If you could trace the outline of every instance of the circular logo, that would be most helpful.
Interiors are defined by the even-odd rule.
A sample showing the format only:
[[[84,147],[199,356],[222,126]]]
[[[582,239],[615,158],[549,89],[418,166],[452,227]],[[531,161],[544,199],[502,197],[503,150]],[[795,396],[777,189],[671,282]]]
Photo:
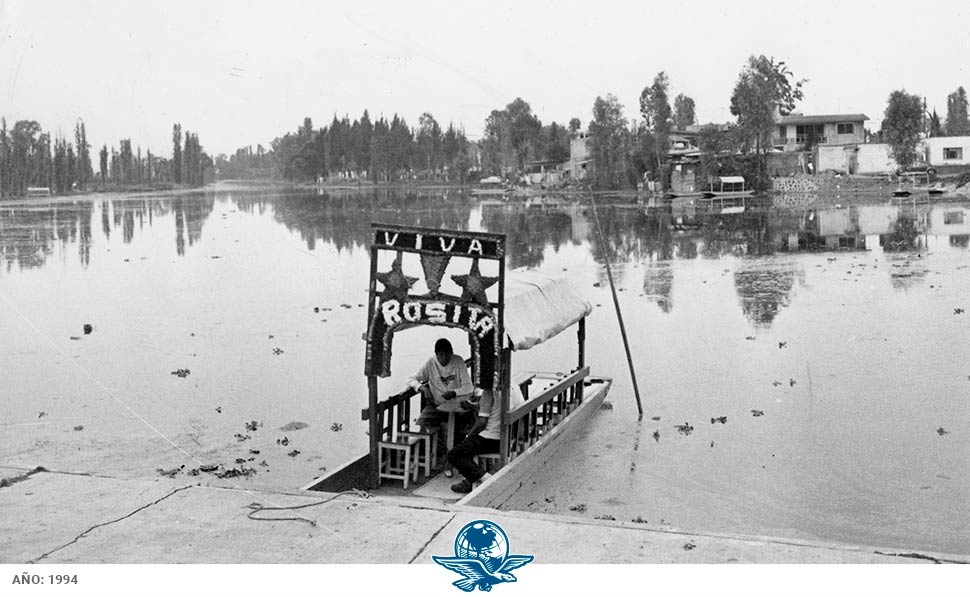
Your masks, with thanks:
[[[455,556],[459,558],[480,560],[488,572],[492,573],[499,569],[508,556],[509,550],[509,543],[505,532],[493,522],[485,520],[477,520],[469,523],[460,530],[455,539]]]

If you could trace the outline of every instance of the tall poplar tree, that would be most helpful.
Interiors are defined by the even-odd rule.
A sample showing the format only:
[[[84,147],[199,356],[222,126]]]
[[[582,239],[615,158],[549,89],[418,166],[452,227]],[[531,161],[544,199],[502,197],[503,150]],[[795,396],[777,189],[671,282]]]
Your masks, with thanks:
[[[182,183],[182,132],[181,125],[177,123],[173,126],[173,133],[172,137],[173,145],[172,172],[173,181],[177,184]]]
[[[961,85],[957,90],[947,96],[947,106],[946,131],[947,136],[961,136],[970,135],[970,119],[968,119],[968,99],[964,89]]]

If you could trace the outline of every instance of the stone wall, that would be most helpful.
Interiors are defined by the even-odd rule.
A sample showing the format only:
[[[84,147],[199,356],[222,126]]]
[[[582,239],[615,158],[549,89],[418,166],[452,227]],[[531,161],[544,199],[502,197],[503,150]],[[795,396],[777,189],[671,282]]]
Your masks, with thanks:
[[[820,190],[820,186],[818,178],[810,175],[799,175],[793,176],[777,177],[772,180],[772,189],[774,192],[787,193],[812,193]]]

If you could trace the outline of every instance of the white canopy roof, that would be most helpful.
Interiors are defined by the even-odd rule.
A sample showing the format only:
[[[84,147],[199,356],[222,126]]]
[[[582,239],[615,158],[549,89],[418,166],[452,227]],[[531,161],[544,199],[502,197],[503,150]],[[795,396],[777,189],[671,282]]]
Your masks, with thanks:
[[[718,179],[724,183],[743,183],[745,179],[741,176],[723,176]]]
[[[515,350],[523,350],[528,349],[549,339],[576,323],[592,311],[592,305],[575,293],[569,281],[564,278],[546,274],[536,270],[514,270],[507,272],[505,286],[505,331]]]

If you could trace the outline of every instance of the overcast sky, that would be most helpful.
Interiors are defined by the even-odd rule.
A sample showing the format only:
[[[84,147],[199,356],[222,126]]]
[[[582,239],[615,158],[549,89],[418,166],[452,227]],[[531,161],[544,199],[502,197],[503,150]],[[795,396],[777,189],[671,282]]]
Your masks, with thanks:
[[[267,144],[310,116],[319,128],[336,114],[357,118],[366,107],[373,117],[400,113],[414,126],[421,112],[429,111],[442,123],[462,123],[471,138],[479,138],[487,114],[521,95],[544,123],[579,117],[586,124],[596,95],[615,94],[625,106],[627,118],[638,117],[638,93],[663,69],[670,77],[672,97],[680,92],[695,98],[700,122],[732,121],[728,101],[737,77],[749,54],[762,54],[786,61],[797,78],[809,78],[800,110],[806,113],[866,113],[877,130],[890,91],[901,88],[927,97],[928,106],[946,115],[946,95],[961,85],[970,89],[970,2],[870,2],[611,2],[603,0],[576,2],[350,2],[167,1],[163,2],[0,0],[0,115],[12,120],[37,119],[46,130],[71,136],[76,118],[84,118],[91,145],[114,144],[125,137],[157,154],[170,155],[172,123],[197,133],[209,154],[230,153],[242,145]]]

